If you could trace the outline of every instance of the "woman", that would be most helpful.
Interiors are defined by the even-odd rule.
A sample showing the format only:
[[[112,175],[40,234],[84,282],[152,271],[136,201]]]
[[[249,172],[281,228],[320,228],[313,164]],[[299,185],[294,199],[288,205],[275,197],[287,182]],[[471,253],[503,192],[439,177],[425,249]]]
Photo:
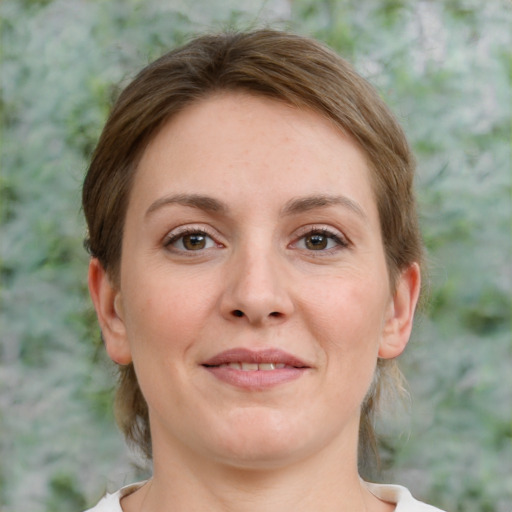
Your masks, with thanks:
[[[93,511],[307,511],[428,511],[436,509],[415,501],[404,487],[371,485],[359,478],[358,466],[369,461],[374,450],[373,416],[383,387],[400,385],[394,360],[406,347],[420,290],[421,245],[412,190],[414,164],[403,132],[373,89],[334,53],[308,38],[267,30],[239,34],[204,36],[148,65],[122,93],[105,127],[83,186],[83,205],[89,228],[89,286],[108,354],[120,367],[116,414],[125,436],[153,460],[153,478],[104,498]]]

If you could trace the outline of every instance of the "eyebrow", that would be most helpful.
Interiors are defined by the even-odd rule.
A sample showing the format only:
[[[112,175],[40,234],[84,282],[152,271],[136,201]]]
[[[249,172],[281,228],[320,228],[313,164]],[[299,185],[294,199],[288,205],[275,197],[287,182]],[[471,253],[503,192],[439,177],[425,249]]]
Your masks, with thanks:
[[[220,201],[209,196],[194,194],[176,194],[163,197],[153,202],[147,210],[144,217],[146,217],[163,207],[175,204],[197,208],[209,212],[225,214],[228,209],[226,205]]]
[[[318,194],[294,199],[287,202],[281,212],[282,216],[288,216],[300,214],[311,210],[333,206],[340,205],[350,210],[367,222],[367,217],[362,208],[359,204],[346,196]],[[200,209],[204,211],[222,214],[227,214],[229,210],[227,206],[222,202],[209,196],[197,194],[176,194],[160,198],[153,202],[147,210],[145,216],[147,217],[156,211],[166,206],[177,204]]]
[[[283,208],[282,213],[285,216],[297,214],[320,208],[324,208],[332,206],[340,205],[350,210],[365,221],[368,220],[367,216],[360,205],[353,200],[345,196],[320,194],[290,200]]]

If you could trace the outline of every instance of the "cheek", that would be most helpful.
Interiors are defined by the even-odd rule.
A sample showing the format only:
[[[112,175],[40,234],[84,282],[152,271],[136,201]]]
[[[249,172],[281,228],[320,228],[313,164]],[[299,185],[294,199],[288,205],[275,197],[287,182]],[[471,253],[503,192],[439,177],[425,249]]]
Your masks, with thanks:
[[[318,282],[308,287],[308,293],[302,292],[301,308],[304,312],[303,317],[307,323],[309,332],[315,336],[327,355],[332,352],[342,356],[347,356],[352,353],[358,354],[369,353],[375,357],[382,331],[387,299],[386,289],[371,279],[366,279],[358,276],[351,279],[331,277],[323,282]]]
[[[358,416],[361,405],[372,382],[377,362],[379,345],[381,338],[386,295],[383,287],[375,286],[371,279],[363,279],[358,277],[351,279],[334,277],[324,282],[311,286],[307,294],[302,291],[302,297],[307,297],[301,302],[302,317],[309,335],[314,341],[324,370],[321,385],[321,389],[316,398],[318,405],[329,411],[329,418],[337,417],[341,421],[349,415]]]
[[[127,333],[132,349],[136,353],[151,348],[155,357],[162,357],[164,351],[168,353],[185,350],[197,337],[214,302],[214,287],[201,280],[198,282],[189,278],[180,278],[179,274],[174,271],[173,275],[162,273],[149,277],[142,282],[139,280],[127,281],[124,288],[123,299],[125,305]]]

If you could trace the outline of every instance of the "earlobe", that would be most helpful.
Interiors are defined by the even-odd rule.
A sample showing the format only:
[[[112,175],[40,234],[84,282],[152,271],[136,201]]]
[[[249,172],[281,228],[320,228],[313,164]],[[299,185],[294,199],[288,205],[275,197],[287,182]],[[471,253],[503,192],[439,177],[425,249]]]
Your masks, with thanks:
[[[122,303],[122,299],[120,290],[113,286],[108,275],[97,258],[92,258],[89,265],[88,282],[89,290],[96,312],[99,324],[101,329],[107,352],[112,360],[117,363],[123,365],[129,364],[132,360],[131,353],[126,333]]]
[[[392,299],[388,316],[386,320],[380,345],[378,354],[380,358],[389,359],[396,357],[402,353],[408,342],[412,330],[414,314],[419,296],[421,281],[421,275],[418,263],[413,263],[403,271],[398,280],[395,293]]]

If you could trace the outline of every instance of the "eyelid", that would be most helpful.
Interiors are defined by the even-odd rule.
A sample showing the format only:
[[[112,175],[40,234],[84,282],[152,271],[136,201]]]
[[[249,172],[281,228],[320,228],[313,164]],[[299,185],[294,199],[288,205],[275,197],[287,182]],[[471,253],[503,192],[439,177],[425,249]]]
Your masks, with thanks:
[[[344,233],[334,227],[323,225],[307,225],[309,226],[304,226],[298,229],[291,244],[293,246],[297,244],[300,240],[309,235],[317,234],[321,234],[335,240],[339,245],[335,248],[316,251],[307,251],[314,256],[319,256],[331,253],[338,250],[348,248],[351,246],[351,242]],[[317,253],[319,254],[312,254]]]
[[[297,230],[296,235],[296,239],[301,238],[309,234],[318,233],[325,234],[325,235],[340,239],[340,241],[348,245],[350,244],[348,237],[340,230],[328,225],[322,224],[315,224],[311,225],[303,226]]]
[[[162,244],[166,248],[170,250],[171,245],[182,237],[192,234],[202,234],[207,236],[213,240],[218,247],[224,247],[223,243],[218,241],[220,237],[217,232],[207,225],[190,225],[179,226],[171,230],[164,236]],[[182,251],[176,250],[176,252],[184,253],[187,251]],[[192,253],[195,251],[189,251]]]

